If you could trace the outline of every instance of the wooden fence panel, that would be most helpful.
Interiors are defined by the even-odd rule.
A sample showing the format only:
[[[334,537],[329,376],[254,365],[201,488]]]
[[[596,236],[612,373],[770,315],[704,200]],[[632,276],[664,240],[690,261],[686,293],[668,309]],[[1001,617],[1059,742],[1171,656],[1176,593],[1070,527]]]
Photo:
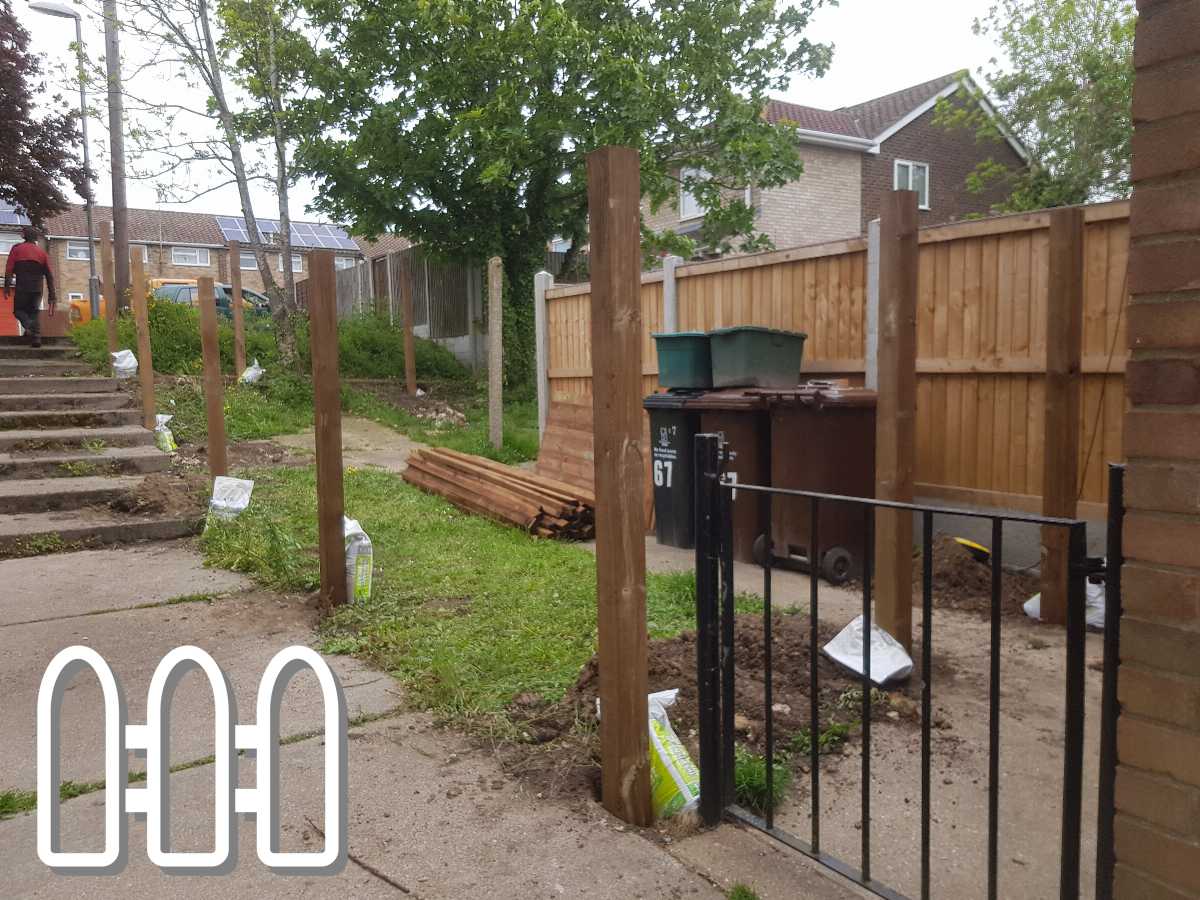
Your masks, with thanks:
[[[917,493],[958,501],[1039,510],[1043,467],[1049,214],[1040,212],[921,229],[918,297]],[[854,240],[678,266],[676,270],[679,329],[704,331],[746,323],[808,333],[802,372],[813,377],[841,376],[861,384],[865,362],[867,267],[866,241]],[[1105,462],[1122,458],[1121,438],[1128,252],[1128,202],[1117,202],[1085,208],[1083,386],[1080,420],[1080,499],[1086,505],[1105,501]],[[590,397],[589,284],[559,287],[546,293],[551,398]],[[643,378],[646,394],[658,388],[655,350],[649,333],[662,328],[662,272],[643,275]]]

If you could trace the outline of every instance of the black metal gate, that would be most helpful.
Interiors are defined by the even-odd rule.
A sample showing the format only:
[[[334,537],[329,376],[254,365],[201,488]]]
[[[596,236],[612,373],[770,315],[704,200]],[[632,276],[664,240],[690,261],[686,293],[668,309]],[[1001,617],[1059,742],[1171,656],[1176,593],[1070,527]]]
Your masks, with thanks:
[[[1085,684],[1086,579],[1104,576],[1106,580],[1106,620],[1096,881],[1096,897],[1111,897],[1113,784],[1115,764],[1117,640],[1120,615],[1120,527],[1123,510],[1121,466],[1110,470],[1109,569],[1105,572],[1103,559],[1088,559],[1085,522],[1034,515],[1005,515],[726,482],[721,476],[722,452],[717,434],[695,437],[697,618],[701,816],[708,826],[728,817],[757,828],[882,897],[903,899],[871,866],[871,742],[872,696],[870,639],[862,641],[860,847],[857,867],[822,849],[820,795],[819,578],[810,576],[808,620],[809,752],[810,832],[805,840],[776,826],[773,792],[776,766],[772,664],[772,571],[780,561],[768,544],[762,556],[763,697],[767,803],[761,817],[737,804],[735,793],[735,600],[731,505],[734,490],[760,493],[769,535],[771,504],[805,500],[809,505],[812,570],[822,559],[819,526],[821,504],[850,504],[862,509],[864,536],[862,607],[863,635],[871,635],[874,511],[881,508],[906,511],[920,516],[922,553],[922,612],[920,659],[913,662],[921,684],[920,706],[920,897],[930,897],[932,787],[931,783],[934,625],[932,548],[934,515],[947,514],[991,521],[991,585],[988,717],[987,897],[999,897],[1001,585],[1005,523],[1061,528],[1068,532],[1069,584],[1066,630],[1064,750],[1059,888],[1061,898],[1080,897]]]

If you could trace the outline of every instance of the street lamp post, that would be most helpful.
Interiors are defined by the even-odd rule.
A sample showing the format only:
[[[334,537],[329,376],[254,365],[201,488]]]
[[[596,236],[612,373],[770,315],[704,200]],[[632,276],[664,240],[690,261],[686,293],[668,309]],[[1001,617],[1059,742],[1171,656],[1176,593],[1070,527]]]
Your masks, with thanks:
[[[85,73],[86,59],[82,37],[81,16],[79,12],[63,4],[41,0],[36,0],[28,5],[32,10],[53,16],[73,19],[75,23],[80,89],[80,107],[83,161],[85,169],[90,173],[90,157],[88,141],[87,122],[88,117]],[[86,225],[88,233],[89,268],[89,298],[92,318],[99,318],[99,286],[96,268],[95,253],[95,236],[93,224],[94,199],[90,176],[85,201]]]

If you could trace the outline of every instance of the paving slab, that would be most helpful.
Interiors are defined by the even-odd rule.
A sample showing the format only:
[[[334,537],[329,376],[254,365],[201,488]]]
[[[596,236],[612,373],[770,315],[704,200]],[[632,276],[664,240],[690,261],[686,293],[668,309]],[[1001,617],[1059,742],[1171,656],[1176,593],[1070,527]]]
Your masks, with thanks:
[[[4,685],[0,709],[6,727],[0,731],[0,790],[35,786],[36,702],[42,672],[60,650],[76,644],[89,646],[103,656],[123,687],[130,723],[145,723],[147,689],[154,670],[165,653],[181,645],[195,645],[209,652],[228,675],[241,723],[252,722],[260,676],[274,654],[287,646],[312,643],[317,610],[306,599],[251,591],[221,600],[137,609],[0,628],[0,685]],[[87,671],[76,676],[63,694],[61,747],[62,779],[87,783],[103,778],[103,756],[97,749],[103,733],[103,709],[99,684]],[[193,670],[180,681],[170,713],[172,721],[171,764],[202,759],[213,752],[212,699],[205,680]],[[399,701],[392,678],[348,657],[332,657],[329,664],[342,683],[350,717],[386,712]],[[315,677],[305,669],[294,678],[286,692],[280,727],[283,736],[313,732],[322,726],[323,705]],[[131,568],[112,586],[113,594],[136,593],[140,575]],[[143,769],[142,760],[131,757],[131,770]]]
[[[259,897],[408,896],[425,900],[561,898],[612,900],[683,898],[718,900],[725,893],[631,830],[626,830],[593,803],[581,811],[536,799],[505,776],[492,756],[435,727],[425,715],[407,714],[351,730],[349,743],[348,843],[351,860],[338,876],[276,876],[262,866],[254,850],[255,824],[241,821],[237,869],[223,877],[165,876],[147,862],[143,823],[131,822],[128,867],[113,877],[63,877],[45,868],[36,857],[36,817],[28,814],[0,823],[0,844],[6,860],[6,890],[23,897]],[[323,746],[315,739],[281,748],[281,850],[314,850],[323,845]],[[172,775],[173,850],[201,850],[211,842],[211,775],[205,766]],[[64,849],[93,849],[102,830],[102,793],[69,800],[62,808]],[[253,759],[239,760],[240,785],[253,784]]]
[[[0,560],[0,585],[5,586],[0,601],[0,626],[78,616],[156,603],[191,595],[232,593],[250,588],[252,582],[242,574],[205,567],[192,541],[184,540],[117,549],[90,550],[11,560]],[[0,645],[6,642],[0,630]]]

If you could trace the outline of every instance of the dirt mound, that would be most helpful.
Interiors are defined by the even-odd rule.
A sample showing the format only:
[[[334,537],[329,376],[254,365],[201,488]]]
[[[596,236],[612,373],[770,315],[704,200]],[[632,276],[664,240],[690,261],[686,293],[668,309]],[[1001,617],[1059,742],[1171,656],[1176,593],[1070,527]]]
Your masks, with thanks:
[[[450,404],[433,396],[419,388],[419,393],[415,396],[408,393],[404,385],[393,381],[361,381],[351,380],[352,385],[369,393],[391,405],[438,427],[460,427],[466,424],[466,415]]]
[[[526,742],[500,749],[506,768],[546,796],[580,794],[598,790],[599,746],[595,713],[599,684],[599,660],[594,656],[583,668],[575,684],[559,703],[551,704],[534,694],[520,694],[509,707],[509,716]],[[810,712],[808,618],[802,615],[775,615],[772,625],[773,721],[777,748],[783,749],[794,736],[807,732]],[[698,694],[696,682],[696,648],[694,631],[671,639],[650,641],[648,657],[648,691],[678,688],[680,695],[668,712],[674,729],[696,760],[698,751]],[[743,615],[738,617],[735,632],[735,718],[739,744],[760,753],[765,751],[764,726],[765,642],[761,615]],[[856,734],[862,699],[859,680],[818,652],[820,721],[823,729],[834,723],[850,726],[850,737]],[[873,719],[885,717],[899,722],[916,718],[920,686],[915,679],[880,698],[873,708]],[[837,633],[824,625],[818,631],[820,647]]]
[[[133,515],[157,515],[173,517],[201,516],[206,508],[208,497],[208,479],[197,472],[158,472],[146,476],[137,488],[126,493],[110,502],[109,507],[116,511]]]
[[[933,602],[935,607],[957,609],[988,615],[991,608],[991,568],[989,562],[981,562],[974,558],[968,550],[956,543],[953,538],[945,535],[937,535],[933,543]],[[1024,616],[1022,604],[1040,590],[1039,578],[1024,572],[1003,571],[1001,582],[1001,611],[1004,616]],[[922,561],[919,555],[913,561],[914,606],[922,603]]]

